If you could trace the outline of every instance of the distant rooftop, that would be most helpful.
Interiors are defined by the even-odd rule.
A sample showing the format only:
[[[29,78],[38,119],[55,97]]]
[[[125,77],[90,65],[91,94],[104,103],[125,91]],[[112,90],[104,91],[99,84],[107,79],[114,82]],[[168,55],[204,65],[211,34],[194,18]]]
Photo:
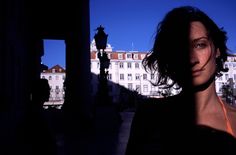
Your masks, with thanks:
[[[43,73],[65,73],[65,69],[59,65],[58,64],[54,66],[47,70],[43,70]]]

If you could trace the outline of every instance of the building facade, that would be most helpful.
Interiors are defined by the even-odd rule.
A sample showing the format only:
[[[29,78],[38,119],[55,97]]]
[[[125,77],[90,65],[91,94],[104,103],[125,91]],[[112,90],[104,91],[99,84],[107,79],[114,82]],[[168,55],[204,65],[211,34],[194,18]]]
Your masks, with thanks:
[[[64,97],[65,93],[64,88],[64,84],[66,73],[64,68],[59,65],[56,65],[51,68],[47,70],[43,70],[43,72],[41,74],[41,78],[46,79],[47,79],[50,86],[50,96],[49,101],[44,104],[45,106],[49,105],[53,105],[58,106],[62,105],[64,101]]]

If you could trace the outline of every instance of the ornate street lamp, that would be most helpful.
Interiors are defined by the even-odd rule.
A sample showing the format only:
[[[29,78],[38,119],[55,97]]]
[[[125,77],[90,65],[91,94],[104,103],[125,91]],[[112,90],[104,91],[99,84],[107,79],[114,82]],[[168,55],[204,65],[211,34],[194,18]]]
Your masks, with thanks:
[[[104,27],[102,27],[101,24],[97,29],[96,28],[97,32],[94,37],[95,41],[95,44],[98,51],[98,53],[97,55],[100,62],[100,71],[99,80],[98,95],[100,104],[105,104],[105,102],[107,102],[109,97],[108,93],[107,80],[108,70],[110,63],[110,59],[109,59],[107,54],[105,51],[107,43],[107,39],[108,35],[104,32]]]
[[[105,35],[104,29],[105,28],[100,25],[96,30],[97,30],[97,32],[94,37],[95,41],[96,48],[99,50],[101,50],[102,48],[103,52],[105,48],[106,49],[108,35],[106,33]]]
[[[101,25],[96,29],[97,31],[97,32],[94,37],[95,41],[95,44],[98,51],[98,56],[100,63],[100,77],[103,78],[107,79],[108,70],[107,70],[109,67],[110,61],[108,57],[106,52],[105,51],[107,43],[107,39],[108,35],[104,33],[104,27],[101,26]]]

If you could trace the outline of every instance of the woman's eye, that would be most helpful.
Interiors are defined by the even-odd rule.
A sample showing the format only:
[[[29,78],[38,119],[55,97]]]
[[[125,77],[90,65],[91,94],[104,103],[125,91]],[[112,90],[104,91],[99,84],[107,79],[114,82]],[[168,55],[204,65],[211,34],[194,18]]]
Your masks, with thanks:
[[[196,43],[194,46],[194,48],[201,49],[205,48],[207,45],[204,43]]]

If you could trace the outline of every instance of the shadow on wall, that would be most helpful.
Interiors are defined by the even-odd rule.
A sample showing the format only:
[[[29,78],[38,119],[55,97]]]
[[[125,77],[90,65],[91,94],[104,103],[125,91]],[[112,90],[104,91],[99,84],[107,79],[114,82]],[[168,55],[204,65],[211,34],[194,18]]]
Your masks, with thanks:
[[[140,99],[145,98],[147,97],[140,94],[135,90],[130,90],[123,86],[108,80],[107,83],[108,90],[108,94],[110,99],[110,102],[118,107],[119,111],[129,110],[133,109],[134,110],[136,105],[139,101]],[[98,96],[99,82],[99,75],[97,75],[93,73],[91,73],[91,88],[92,88],[91,92],[93,100],[92,101],[95,105],[97,100],[96,100]]]

